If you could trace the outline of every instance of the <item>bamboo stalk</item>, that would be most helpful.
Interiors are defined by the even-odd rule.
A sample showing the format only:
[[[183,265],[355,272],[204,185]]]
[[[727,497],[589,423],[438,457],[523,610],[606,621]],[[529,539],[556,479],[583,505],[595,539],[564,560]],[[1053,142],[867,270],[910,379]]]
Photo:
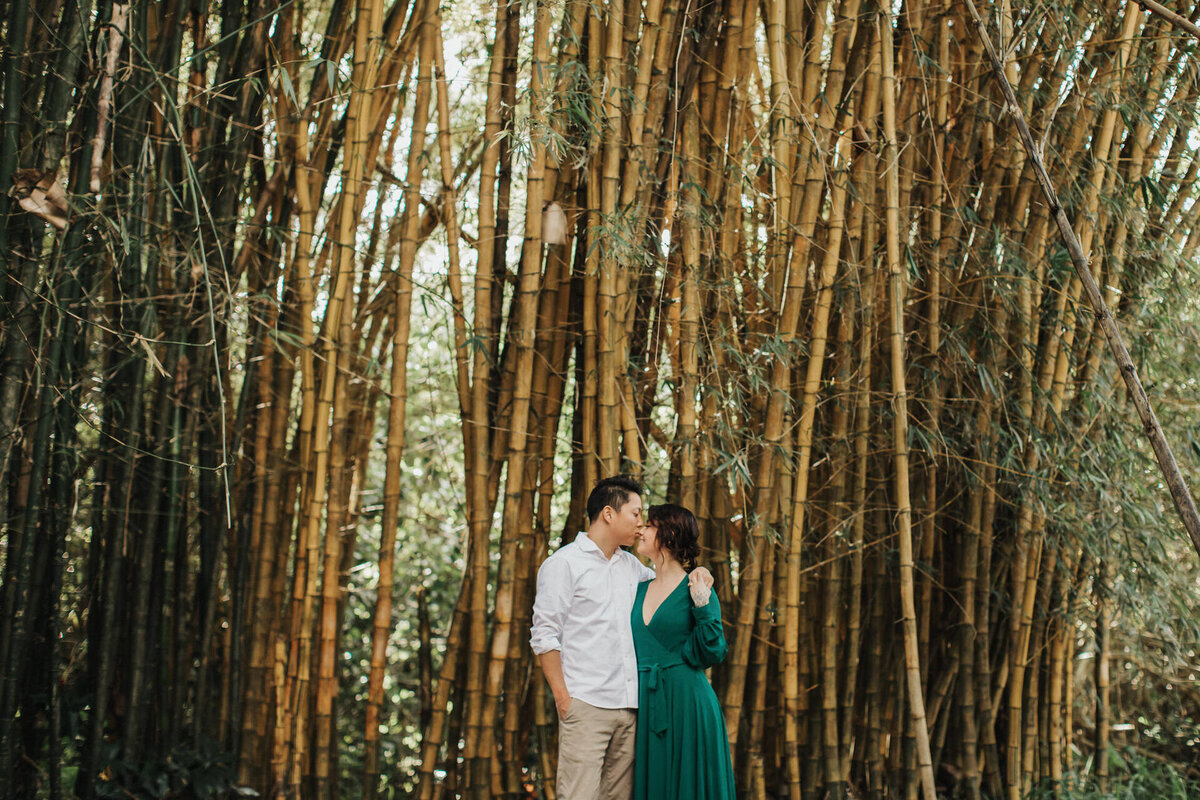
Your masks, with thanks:
[[[442,183],[443,209],[442,214],[446,230],[448,267],[447,280],[453,310],[454,350],[460,417],[463,423],[464,443],[470,451],[472,430],[468,424],[471,408],[470,362],[467,339],[467,326],[458,243],[460,233],[456,208],[457,194],[454,184],[454,168],[450,139],[451,129],[449,95],[444,58],[444,44],[441,32],[442,23],[439,6],[434,12],[437,16],[432,29],[436,40],[433,50],[438,122],[438,144]]]
[[[787,712],[785,727],[789,768],[789,791],[795,799],[800,795],[800,780],[798,728],[793,720],[799,719],[800,687],[799,650],[800,646],[801,554],[805,528],[805,512],[810,499],[809,488],[815,415],[828,338],[828,327],[843,230],[848,171],[845,159],[845,137],[841,137],[835,146],[832,166],[836,173],[830,203],[829,238],[820,270],[816,306],[809,343],[809,356],[803,387],[803,395],[797,433],[797,457],[794,480],[789,541],[787,552],[788,578],[785,611],[785,633],[784,696]],[[836,781],[836,774],[830,779]]]
[[[1184,527],[1200,556],[1200,515],[1140,380],[1116,322],[1108,308],[1089,268],[1085,253],[1058,198],[1009,82],[1003,75],[1003,67],[986,31],[972,0],[965,0],[1013,116],[1023,143],[1033,164],[1038,181],[1069,252],[1076,272],[1108,341],[1144,427],[1144,432],[1153,450]]]
[[[882,554],[877,554],[873,559],[873,575],[876,589],[872,603],[870,629],[875,635],[869,638],[871,662],[879,666],[867,673],[864,699],[867,710],[865,745],[866,781],[870,796],[875,800],[885,797],[886,787],[884,758],[888,747],[883,731],[883,707],[888,704],[882,695],[884,665],[883,650],[883,637],[877,634],[884,629],[884,594],[882,590],[885,567]],[[874,515],[879,526],[875,530],[884,531],[882,510]]]
[[[959,681],[959,702],[962,718],[962,759],[968,797],[978,800],[982,797],[977,742],[976,678],[972,673],[975,668],[975,640],[977,635],[976,608],[980,533],[983,507],[983,486],[975,486],[971,492],[967,522],[967,539],[962,556],[962,605],[963,621],[960,639],[961,655],[964,675]],[[990,412],[985,403],[981,410],[984,421]]]
[[[1200,40],[1200,26],[1159,3],[1154,0],[1133,0],[1144,8],[1162,17],[1196,38]]]
[[[485,112],[485,150],[481,161],[480,176],[478,240],[474,300],[474,330],[480,344],[475,347],[471,375],[470,437],[463,443],[471,446],[471,456],[466,466],[468,509],[470,532],[467,570],[470,582],[468,649],[465,691],[467,711],[463,716],[467,733],[464,752],[469,764],[475,757],[482,720],[484,684],[487,656],[487,620],[491,506],[488,501],[488,476],[492,449],[489,408],[492,338],[496,333],[492,323],[493,283],[492,267],[497,249],[496,186],[500,157],[498,135],[501,129],[501,72],[505,56],[507,29],[510,24],[507,6],[497,3],[495,30]],[[432,762],[423,761],[432,772]]]
[[[1093,766],[1097,789],[1101,792],[1107,792],[1109,783],[1110,735],[1111,708],[1110,703],[1110,672],[1112,612],[1109,594],[1109,579],[1110,569],[1106,558],[1098,566],[1095,589],[1096,601],[1095,638],[1096,642],[1095,676],[1096,690],[1094,756]]]
[[[899,535],[900,585],[905,655],[906,689],[916,741],[917,755],[921,787],[925,800],[936,800],[936,793],[922,690],[916,624],[916,611],[913,593],[913,563],[910,498],[909,493],[908,416],[904,353],[904,275],[900,260],[899,162],[896,138],[895,83],[891,12],[882,8],[879,20],[881,49],[883,128],[885,147],[885,182],[887,201],[887,260],[889,275],[889,303],[891,351],[891,375],[894,415],[894,448],[897,527]]]
[[[494,720],[508,655],[517,595],[514,568],[521,556],[516,547],[529,519],[521,514],[526,462],[535,336],[543,256],[542,237],[542,207],[546,153],[542,139],[535,137],[527,176],[525,238],[517,295],[514,301],[518,315],[508,333],[515,349],[514,375],[502,528],[502,556],[494,612],[494,625],[485,686],[484,720]],[[536,129],[545,123],[543,73],[548,54],[549,12],[540,2],[535,8],[534,47],[530,86],[532,123]],[[472,779],[476,796],[488,796],[490,782],[484,779],[485,771],[489,772],[495,731],[490,722],[481,730]]]
[[[391,278],[394,307],[392,312],[391,365],[388,422],[377,591],[371,638],[371,655],[367,687],[363,797],[367,800],[376,796],[381,768],[379,761],[379,721],[383,698],[383,682],[387,664],[387,643],[392,626],[396,536],[399,525],[400,487],[405,436],[408,374],[407,365],[410,342],[413,275],[417,246],[417,230],[420,219],[420,181],[429,109],[435,43],[432,22],[437,25],[436,8],[423,6],[426,17],[421,24],[421,49],[418,59],[417,89],[408,157],[399,261],[395,275]]]
[[[834,451],[830,467],[829,504],[832,508],[826,537],[830,562],[823,600],[824,618],[821,647],[822,737],[826,791],[833,797],[843,797],[849,781],[848,754],[842,750],[839,732],[839,634],[843,587],[843,561],[847,558],[846,529],[850,519],[848,505],[845,501],[849,457],[846,439],[849,427],[850,365],[853,353],[850,346],[854,328],[855,306],[852,297],[843,302],[839,318],[837,347],[839,364],[833,385],[835,402],[831,435]]]
[[[697,502],[698,484],[697,467],[700,445],[697,427],[696,399],[699,388],[699,342],[701,313],[699,283],[701,266],[700,241],[700,202],[695,188],[694,163],[697,154],[691,150],[698,142],[695,117],[689,116],[685,122],[685,129],[681,144],[682,169],[687,183],[680,202],[680,218],[676,230],[681,229],[680,268],[679,357],[680,389],[677,400],[679,420],[676,437],[680,478],[680,501],[686,508],[694,508]]]
[[[316,416],[316,384],[315,342],[311,322],[315,300],[315,279],[311,272],[310,259],[316,212],[311,202],[313,194],[309,181],[307,125],[302,121],[296,128],[298,227],[293,266],[300,302],[301,358],[301,409],[296,436],[298,449],[302,456],[302,480],[300,488],[300,525],[294,558],[291,605],[288,614],[291,644],[288,657],[285,714],[288,760],[282,771],[273,775],[273,784],[298,788],[301,766],[305,757],[305,708],[311,651],[311,607],[316,585],[317,530],[307,523],[313,484],[311,445]]]
[[[317,797],[332,797],[337,745],[332,735],[334,695],[336,691],[336,642],[340,581],[335,579],[342,559],[342,528],[346,515],[344,495],[340,489],[346,478],[345,420],[348,413],[347,380],[337,367],[348,355],[345,351],[351,344],[350,288],[354,274],[355,228],[366,185],[369,130],[365,116],[374,86],[377,42],[382,21],[382,3],[378,0],[360,0],[356,9],[355,22],[353,90],[347,115],[347,143],[342,179],[344,192],[335,251],[335,288],[325,320],[325,368],[322,375],[313,442],[315,470],[307,525],[314,529],[321,524],[321,509],[316,505],[328,496],[330,503],[326,520],[321,590],[320,642],[314,719],[315,741],[313,773]],[[322,404],[333,411],[333,422],[329,422]],[[325,443],[325,431],[330,424],[331,442]],[[311,572],[315,567],[315,561],[308,564]]]
[[[464,633],[467,629],[467,617],[471,594],[468,575],[461,584],[449,626],[444,649],[445,656],[438,676],[429,724],[422,731],[421,761],[417,772],[420,800],[433,800],[436,788],[434,778],[439,752],[446,739],[446,728],[457,729],[446,713],[459,672],[465,672],[466,655],[467,651]],[[451,737],[451,751],[457,748],[457,737]],[[455,713],[461,714],[461,703],[454,703]]]
[[[619,419],[618,399],[621,383],[619,372],[621,361],[618,321],[619,288],[628,256],[616,250],[616,237],[602,235],[597,238],[605,252],[598,264],[596,360],[598,389],[597,410],[598,453],[602,472],[608,476],[621,471],[617,433],[623,427]],[[607,21],[603,34],[603,76],[597,76],[598,105],[603,118],[603,139],[599,181],[599,224],[616,232],[625,226],[617,215],[622,148],[621,135],[621,94],[625,86],[622,58],[622,34],[623,16],[620,0],[610,0],[607,11]],[[598,51],[602,48],[599,41],[592,46]]]

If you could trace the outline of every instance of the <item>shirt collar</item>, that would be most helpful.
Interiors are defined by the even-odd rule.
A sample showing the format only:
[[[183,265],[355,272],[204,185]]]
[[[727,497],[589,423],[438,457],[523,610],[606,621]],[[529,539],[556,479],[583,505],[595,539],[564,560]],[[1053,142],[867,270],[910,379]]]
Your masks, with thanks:
[[[612,560],[605,556],[603,551],[588,535],[586,531],[580,531],[575,540],[580,547],[581,551],[593,553],[601,559],[607,562]],[[612,556],[616,557],[616,551]]]

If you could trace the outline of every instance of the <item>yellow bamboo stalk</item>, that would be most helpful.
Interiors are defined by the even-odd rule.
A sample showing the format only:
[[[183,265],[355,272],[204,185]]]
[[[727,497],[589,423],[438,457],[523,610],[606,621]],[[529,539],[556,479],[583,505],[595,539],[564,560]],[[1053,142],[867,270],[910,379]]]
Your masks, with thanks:
[[[800,797],[799,735],[800,669],[799,658],[801,589],[801,558],[806,511],[809,500],[810,469],[812,458],[814,420],[828,339],[828,326],[843,231],[848,167],[845,153],[847,137],[843,136],[836,143],[831,168],[834,173],[828,239],[819,274],[816,305],[809,342],[809,355],[803,387],[803,396],[797,431],[797,456],[793,486],[791,520],[787,553],[788,575],[785,610],[784,695],[786,713],[785,728],[790,793],[795,799]]]
[[[992,700],[992,662],[990,648],[990,617],[991,613],[993,532],[997,494],[997,463],[992,455],[995,437],[992,431],[999,414],[999,404],[985,394],[985,403],[988,414],[980,416],[979,440],[983,443],[981,450],[985,457],[981,472],[982,512],[979,524],[979,562],[977,588],[975,596],[975,635],[974,690],[978,707],[980,758],[989,793],[993,796],[1000,796],[1003,790],[1000,774],[1000,762],[994,729],[996,705]],[[997,334],[1002,339],[1008,335],[1008,317],[1003,304],[998,302],[995,316]],[[994,363],[993,368],[998,370],[1000,363]]]
[[[771,632],[774,627],[775,614],[773,608],[775,580],[766,580],[764,584],[760,599],[754,658],[751,668],[751,679],[755,689],[748,716],[749,737],[743,748],[746,753],[745,769],[739,785],[749,788],[749,794],[757,800],[765,800],[767,791],[765,772],[764,735],[767,715],[765,707],[770,674],[771,656],[774,651]],[[774,571],[777,548],[767,547],[764,554],[764,571],[769,575]]]
[[[854,330],[855,303],[851,294],[841,305],[838,328],[837,345],[838,368],[831,393],[835,403],[830,442],[832,447],[828,500],[830,511],[826,536],[829,571],[824,590],[824,620],[821,643],[822,738],[826,791],[832,797],[839,798],[844,795],[849,781],[848,753],[840,748],[839,720],[840,624],[844,562],[850,554],[845,544],[847,529],[851,522],[848,505],[845,501],[849,457],[847,435],[849,428],[853,393],[850,388],[852,353],[850,345]],[[848,674],[843,679],[848,682]]]
[[[791,83],[793,87],[800,87],[799,114],[802,120],[817,104],[821,88],[821,77],[824,71],[821,54],[830,4],[828,0],[820,0],[812,11],[807,29],[798,17],[806,7],[802,4],[789,4],[788,15],[790,19],[788,37],[795,45],[789,50]],[[796,156],[793,162],[792,217],[788,221],[791,226],[801,225],[811,215],[810,204],[816,202],[807,196],[811,193],[807,186],[812,185],[820,186],[823,182],[823,174],[815,175],[809,180],[811,172],[822,173],[818,162],[814,163],[813,152],[824,153],[829,143],[826,133],[828,127],[818,124],[816,137],[809,130],[807,135],[800,135]],[[792,248],[794,261],[797,257],[799,240],[793,229]],[[805,187],[803,198],[796,202],[799,187]],[[820,111],[828,110],[830,103],[822,103]]]
[[[1096,641],[1095,675],[1096,689],[1094,757],[1093,767],[1095,771],[1097,788],[1103,793],[1108,790],[1111,712],[1110,701],[1110,674],[1112,606],[1109,594],[1110,568],[1106,558],[1099,566],[1095,587],[1096,607],[1095,637]]]
[[[871,611],[871,630],[875,635],[870,637],[870,662],[881,666],[868,672],[866,689],[864,698],[868,713],[865,749],[866,753],[868,786],[875,797],[883,797],[886,791],[885,768],[885,755],[890,747],[885,735],[883,717],[890,704],[883,696],[884,676],[884,638],[880,633],[886,629],[883,591],[876,591]],[[873,562],[873,578],[876,586],[882,586],[885,581],[885,564],[881,553],[876,552]],[[877,532],[876,546],[883,541],[883,533],[886,529],[884,510],[879,506],[875,511],[872,528]]]
[[[530,83],[532,154],[527,174],[525,240],[515,307],[517,316],[515,327],[510,327],[511,345],[515,350],[514,384],[507,458],[502,537],[510,545],[503,554],[493,615],[494,620],[484,697],[483,722],[472,780],[477,796],[486,796],[490,787],[483,780],[485,769],[490,776],[490,765],[481,764],[493,752],[495,729],[492,724],[500,696],[512,632],[517,588],[512,574],[520,555],[514,547],[533,520],[521,515],[525,474],[534,349],[543,256],[542,235],[542,206],[546,157],[545,139],[538,133],[545,124],[545,95],[543,75],[548,58],[549,14],[545,5],[540,2],[535,6],[534,43]]]
[[[348,511],[347,498],[342,489],[348,473],[348,420],[350,412],[349,375],[353,367],[348,309],[344,309],[335,342],[339,352],[339,369],[328,377],[333,386],[328,437],[326,506],[324,524],[324,538],[320,552],[322,564],[321,581],[316,610],[316,642],[317,654],[314,710],[310,734],[313,744],[312,777],[316,796],[323,799],[333,797],[334,766],[337,761],[332,715],[333,699],[336,693],[338,613],[344,529]]]
[[[549,551],[556,466],[554,458],[565,395],[569,353],[567,332],[572,301],[571,248],[567,243],[552,245],[547,242],[547,263],[544,285],[539,296],[538,331],[530,412],[531,426],[530,458],[526,470],[529,502],[522,512],[534,520],[519,547],[521,566],[515,591],[517,613],[514,633],[510,640],[509,667],[505,687],[504,747],[507,787],[512,793],[520,790],[525,753],[523,742],[527,728],[527,704],[532,701],[530,692],[527,642],[532,619],[533,596],[537,571]]]
[[[763,428],[764,445],[755,475],[755,493],[753,523],[747,527],[743,548],[743,571],[739,578],[737,611],[735,631],[728,661],[729,666],[722,702],[732,749],[736,750],[740,727],[747,669],[757,615],[758,596],[762,581],[762,556],[758,549],[766,545],[765,534],[770,513],[778,498],[776,453],[785,435],[785,407],[791,372],[788,359],[780,357],[773,360],[770,379],[772,391]],[[781,343],[790,343],[795,335],[804,280],[796,269],[791,274],[783,300],[778,333]],[[689,120],[684,126],[685,138],[695,129]],[[688,113],[695,114],[694,106],[689,106]]]
[[[885,150],[885,172],[887,235],[886,251],[889,276],[889,309],[891,324],[891,365],[894,419],[895,497],[899,546],[900,591],[907,683],[906,687],[912,724],[914,729],[921,786],[925,800],[936,800],[936,796],[928,731],[926,724],[918,651],[915,599],[913,593],[913,561],[908,448],[908,417],[904,346],[904,274],[900,258],[899,160],[896,139],[896,98],[891,10],[884,7],[879,17],[881,49],[883,127]]]
[[[1131,221],[1126,215],[1118,215],[1105,262],[1107,270],[1099,282],[1103,288],[1105,306],[1113,307],[1117,300],[1123,278],[1126,244],[1131,232],[1139,239],[1146,223],[1146,212],[1140,212]],[[1121,161],[1126,170],[1123,179],[1127,185],[1134,185],[1143,179],[1147,162],[1153,125],[1150,114],[1145,114],[1134,129],[1128,158]],[[1158,108],[1163,79],[1166,75],[1170,57],[1170,39],[1164,36],[1158,39],[1156,53],[1148,82],[1146,96],[1143,102],[1152,109]],[[1088,331],[1086,341],[1081,351],[1084,355],[1080,360],[1088,362],[1081,370],[1081,384],[1099,370],[1102,348],[1091,345],[1103,335],[1097,319]],[[1149,25],[1143,34],[1149,32]]]
[[[876,172],[873,161],[864,154],[854,157],[853,199],[849,201],[847,228],[851,240],[848,255],[854,264],[861,320],[857,345],[857,368],[855,377],[854,442],[854,477],[852,511],[851,557],[844,670],[845,676],[840,725],[840,748],[843,760],[848,760],[853,746],[861,760],[867,744],[862,740],[852,746],[855,726],[854,713],[862,646],[863,586],[866,549],[867,493],[869,462],[871,379],[875,339],[877,296],[880,285],[878,271],[872,267],[868,249],[874,246],[877,225],[871,212],[876,194]],[[869,142],[874,135],[879,108],[880,73],[875,48],[871,48],[859,102],[859,135]],[[850,771],[844,770],[847,780]]]
[[[290,404],[281,398],[290,398],[295,369],[291,358],[281,358],[275,370],[269,367],[276,356],[272,347],[265,353],[259,369],[260,387],[264,393],[260,405],[265,409],[259,426],[255,460],[257,483],[255,517],[258,540],[256,565],[251,584],[252,599],[249,618],[251,642],[248,663],[248,684],[244,691],[241,726],[244,745],[238,759],[238,782],[245,785],[264,785],[270,778],[269,728],[264,722],[273,688],[274,633],[278,618],[277,609],[272,609],[271,588],[275,581],[276,555],[282,535],[277,525],[279,500],[278,491],[283,467],[266,456],[270,452],[278,452],[285,437]],[[271,180],[280,179],[294,171],[295,149],[295,128],[291,112],[281,93],[275,107],[277,139],[282,157]],[[279,24],[286,51],[290,44],[295,12],[290,7],[280,15]],[[268,330],[279,321],[279,314],[270,314],[264,329]],[[281,71],[288,69],[281,54],[276,67]],[[295,278],[289,272],[286,283],[292,284]],[[289,312],[284,319],[295,317]]]
[[[346,150],[342,178],[344,191],[335,250],[334,283],[325,318],[324,362],[313,437],[314,474],[306,520],[311,542],[318,537],[329,477],[337,483],[344,458],[329,450],[331,444],[339,448],[343,440],[335,426],[333,437],[328,437],[330,410],[345,412],[345,379],[337,368],[349,343],[349,290],[353,284],[357,210],[366,177],[367,126],[362,114],[370,101],[376,62],[373,51],[382,21],[381,0],[361,0],[356,8],[353,86],[347,118]],[[339,582],[336,578],[340,561],[341,492],[333,491],[325,538],[320,629],[320,656],[317,675],[314,769],[318,797],[331,797],[331,748],[336,748],[332,735],[332,703],[336,691],[335,660],[338,623],[336,613]],[[311,575],[316,561],[309,563]],[[329,474],[330,461],[336,470]]]
[[[1016,555],[1012,564],[1012,589],[1014,598],[1021,599],[1010,619],[1011,650],[1008,689],[1008,708],[1009,716],[1006,773],[1007,792],[1010,800],[1020,800],[1022,767],[1021,746],[1025,665],[1037,582],[1026,580],[1027,576],[1036,575],[1042,542],[1040,535],[1030,546],[1028,539],[1033,527],[1034,510],[1032,498],[1027,497],[1022,500],[1014,546]],[[1039,382],[1043,392],[1053,388],[1051,402],[1033,409],[1032,421],[1035,429],[1042,427],[1049,407],[1060,413],[1065,395],[1067,370],[1076,330],[1076,315],[1067,311],[1072,309],[1082,287],[1082,281],[1076,276],[1067,291],[1060,295],[1058,316],[1065,319],[1065,329],[1051,340]],[[1085,219],[1094,219],[1098,213],[1099,198],[1107,172],[1104,168],[1114,141],[1117,118],[1114,108],[1105,111],[1094,145],[1095,163],[1090,174],[1085,201],[1089,214]],[[1127,63],[1131,53],[1133,35],[1140,14],[1132,14],[1125,18],[1118,47],[1117,64]],[[1039,451],[1029,441],[1026,451],[1025,469],[1032,473],[1038,469]],[[1097,227],[1093,223],[1083,227],[1081,243],[1085,249],[1089,248]]]
[[[471,402],[470,363],[467,336],[467,324],[458,241],[460,233],[457,215],[457,200],[452,152],[450,139],[451,125],[447,79],[444,60],[444,44],[441,32],[441,8],[437,6],[431,32],[435,39],[433,50],[438,126],[438,142],[442,184],[442,217],[445,225],[447,245],[447,284],[451,295],[454,335],[454,352],[456,367],[456,384],[466,452],[472,451],[471,429],[469,425]]]
[[[799,110],[787,72],[787,56],[785,51],[786,19],[784,0],[765,0],[764,23],[766,35],[770,75],[769,91],[773,163],[771,174],[771,186],[773,201],[772,239],[776,244],[769,257],[782,258],[786,240],[785,226],[790,219],[790,196],[795,146],[793,139],[793,121]],[[769,287],[773,296],[780,294],[783,288],[782,284]],[[784,271],[776,269],[776,274],[782,277]]]
[[[1065,618],[1057,618],[1053,624],[1054,628],[1051,640],[1048,681],[1049,681],[1049,733],[1048,774],[1052,787],[1061,787],[1064,775],[1064,747],[1065,737],[1063,723],[1063,706],[1064,688],[1067,665],[1065,659],[1067,648],[1066,644],[1069,637],[1068,624]]]
[[[697,466],[699,445],[697,430],[696,398],[699,387],[699,346],[701,294],[699,290],[701,209],[695,181],[697,180],[695,161],[698,155],[693,149],[699,142],[695,116],[688,115],[681,143],[681,155],[686,183],[679,206],[680,214],[676,228],[681,237],[680,257],[681,261],[679,328],[679,391],[677,396],[678,426],[676,437],[680,470],[680,501],[687,508],[696,508],[698,485]]]
[[[1024,740],[1022,744],[1021,789],[1023,795],[1027,795],[1032,790],[1038,752],[1037,740],[1039,727],[1041,699],[1046,691],[1040,686],[1040,678],[1044,671],[1041,667],[1045,652],[1043,636],[1047,627],[1043,624],[1036,624],[1032,632],[1024,702]],[[1058,549],[1051,547],[1040,565],[1038,574],[1030,577],[1028,581],[1036,586],[1037,595],[1043,598],[1042,605],[1049,605],[1057,563]],[[1038,527],[1044,526],[1045,518],[1039,518]]]
[[[399,525],[400,485],[405,434],[407,399],[407,365],[411,324],[412,277],[417,247],[417,231],[421,215],[420,179],[423,172],[423,157],[429,108],[431,78],[438,22],[436,6],[422,4],[428,17],[422,22],[421,49],[418,59],[417,87],[406,171],[401,243],[396,273],[391,279],[394,304],[392,315],[391,360],[388,421],[376,606],[373,618],[365,719],[364,800],[376,796],[380,771],[378,747],[380,713],[383,701],[383,684],[387,663],[387,645],[392,626],[396,534]]]
[[[536,482],[529,494],[538,496],[531,557],[524,559],[528,566],[523,572],[517,604],[519,611],[516,634],[512,637],[509,656],[510,667],[506,685],[505,738],[506,780],[511,791],[519,791],[523,764],[522,738],[527,719],[521,708],[521,698],[525,688],[546,686],[536,665],[532,677],[525,667],[527,634],[531,625],[532,607],[532,589],[536,584],[536,573],[548,553],[553,497],[556,486],[556,466],[554,457],[566,385],[569,352],[567,332],[572,301],[570,248],[566,243],[549,246],[547,273],[559,276],[556,283],[548,282],[543,290],[538,326],[544,335],[539,336],[532,401],[532,417],[542,421],[534,439],[539,449],[537,466],[526,471]],[[544,790],[550,800],[555,797],[552,753],[547,742],[539,755]],[[535,688],[526,695],[533,705],[539,741],[550,729],[546,702],[540,702]],[[571,220],[567,229],[575,229]]]
[[[623,427],[618,406],[621,389],[621,373],[619,331],[625,317],[618,318],[618,286],[624,270],[625,254],[614,250],[614,235],[601,233],[602,227],[626,233],[617,215],[622,148],[621,135],[621,95],[625,86],[622,44],[623,9],[620,0],[610,0],[607,10],[607,22],[603,32],[603,79],[597,81],[603,129],[602,159],[599,178],[600,192],[596,247],[602,253],[598,261],[596,307],[597,430],[598,452],[602,473],[613,474],[621,470],[616,433]],[[592,46],[601,49],[598,42]]]
[[[313,477],[311,473],[311,449],[317,404],[316,391],[315,339],[312,328],[315,292],[315,280],[310,267],[310,256],[315,224],[315,212],[309,178],[308,155],[308,134],[305,121],[301,120],[296,129],[297,170],[296,175],[299,226],[294,257],[297,290],[300,297],[301,363],[301,409],[297,432],[298,450],[303,457],[301,488],[301,521],[296,548],[291,607],[289,611],[291,643],[287,669],[287,699],[285,716],[290,756],[285,772],[276,773],[274,783],[298,790],[301,768],[307,753],[307,739],[302,732],[306,730],[307,687],[311,654],[311,599],[316,593],[316,555],[318,548],[317,530],[306,524]]]
[[[630,137],[622,180],[619,205],[622,209],[631,207],[643,182],[642,177],[648,168],[649,161],[646,149],[647,114],[652,72],[659,51],[658,40],[662,33],[660,25],[662,20],[663,0],[648,0],[643,11],[642,34],[640,38],[637,64],[633,82],[633,95],[631,100],[629,127]],[[637,36],[637,27],[630,26],[626,34]]]
[[[445,655],[437,682],[430,721],[422,734],[421,760],[418,772],[419,800],[433,800],[436,788],[434,779],[439,751],[446,738],[447,710],[461,662],[465,662],[466,646],[463,638],[466,633],[468,604],[471,595],[469,574],[460,585],[459,595],[455,605],[444,650]],[[461,708],[456,704],[455,712],[461,716]],[[452,750],[457,749],[457,743],[452,739]]]
[[[971,489],[966,525],[967,537],[962,556],[962,610],[963,620],[959,646],[962,650],[963,674],[959,681],[959,700],[961,713],[963,768],[968,797],[974,800],[981,799],[981,775],[978,762],[976,691],[975,669],[977,625],[976,596],[979,571],[979,549],[981,534],[984,489],[981,484]],[[991,412],[989,403],[982,402],[977,417],[980,421],[979,431],[985,427]],[[984,580],[989,581],[991,576],[985,575]]]
[[[933,175],[932,198],[928,212],[929,239],[932,245],[931,259],[926,271],[928,278],[928,292],[926,318],[926,346],[929,358],[929,377],[926,404],[928,411],[927,426],[935,440],[939,437],[940,420],[942,408],[941,345],[942,274],[947,242],[943,238],[943,216],[941,208],[945,201],[947,189],[943,156],[948,118],[948,86],[950,63],[949,18],[944,16],[930,22],[937,25],[938,63],[943,66],[936,79],[932,113],[935,125],[935,134],[932,140],[932,165]],[[939,499],[938,452],[927,453],[925,476],[925,513],[920,540],[920,562],[926,564],[933,564],[937,542]],[[918,630],[921,648],[923,684],[928,687],[929,652],[934,576],[926,573],[920,577],[918,606],[920,615]]]
[[[487,657],[487,621],[491,507],[488,501],[488,483],[491,447],[489,424],[489,390],[491,382],[490,337],[494,335],[491,323],[491,309],[493,304],[492,271],[496,245],[496,187],[499,151],[501,84],[500,77],[506,50],[508,16],[506,4],[497,4],[495,29],[485,112],[485,150],[481,161],[478,217],[479,223],[474,300],[474,330],[479,343],[475,348],[471,375],[470,438],[471,452],[466,467],[469,527],[468,566],[470,592],[468,608],[470,629],[467,641],[469,652],[466,669],[466,740],[463,750],[468,764],[477,758],[478,741],[482,724],[484,681]]]
[[[256,718],[247,724],[256,724],[264,732],[271,730],[271,736],[256,755],[263,762],[250,765],[250,769],[262,769],[254,778],[254,784],[266,787],[273,779],[271,741],[275,742],[274,748],[284,743],[278,732],[267,728],[264,720],[273,704],[278,704],[273,685],[277,642],[282,642],[280,629],[281,607],[286,608],[287,597],[283,587],[286,580],[286,557],[290,527],[281,523],[281,510],[286,464],[275,462],[268,472],[263,505],[263,522],[265,546],[270,552],[263,551],[262,572],[255,587],[255,603],[262,628],[257,639],[264,671],[260,688],[262,705]],[[287,358],[276,372],[275,399],[270,424],[270,452],[274,454],[286,452],[287,435],[292,409],[286,399],[291,397],[295,368],[293,358]],[[280,703],[274,714],[282,715],[284,708]],[[286,673],[286,646],[282,670]],[[286,315],[294,321],[297,315],[293,312]],[[246,715],[253,713],[253,709],[247,709]]]

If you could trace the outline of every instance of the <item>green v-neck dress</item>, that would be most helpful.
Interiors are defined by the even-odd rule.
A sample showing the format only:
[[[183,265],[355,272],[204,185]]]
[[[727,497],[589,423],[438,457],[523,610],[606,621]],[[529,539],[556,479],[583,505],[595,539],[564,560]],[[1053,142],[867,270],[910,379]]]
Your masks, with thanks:
[[[638,584],[631,622],[639,672],[638,713],[634,767],[634,800],[733,800],[736,795],[725,721],[716,696],[703,670],[723,660],[728,647],[722,630],[720,606],[714,591],[705,607],[693,606],[685,578],[665,599],[646,625],[642,610],[649,581]]]

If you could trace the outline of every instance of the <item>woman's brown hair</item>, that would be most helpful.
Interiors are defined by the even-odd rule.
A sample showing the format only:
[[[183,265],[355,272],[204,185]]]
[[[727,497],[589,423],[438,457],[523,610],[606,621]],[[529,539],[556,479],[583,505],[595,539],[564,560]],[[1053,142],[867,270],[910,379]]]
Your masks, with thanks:
[[[700,553],[698,523],[693,513],[686,508],[672,504],[663,504],[650,507],[647,513],[646,525],[656,527],[657,541],[659,548],[668,552],[688,571],[694,569]]]

